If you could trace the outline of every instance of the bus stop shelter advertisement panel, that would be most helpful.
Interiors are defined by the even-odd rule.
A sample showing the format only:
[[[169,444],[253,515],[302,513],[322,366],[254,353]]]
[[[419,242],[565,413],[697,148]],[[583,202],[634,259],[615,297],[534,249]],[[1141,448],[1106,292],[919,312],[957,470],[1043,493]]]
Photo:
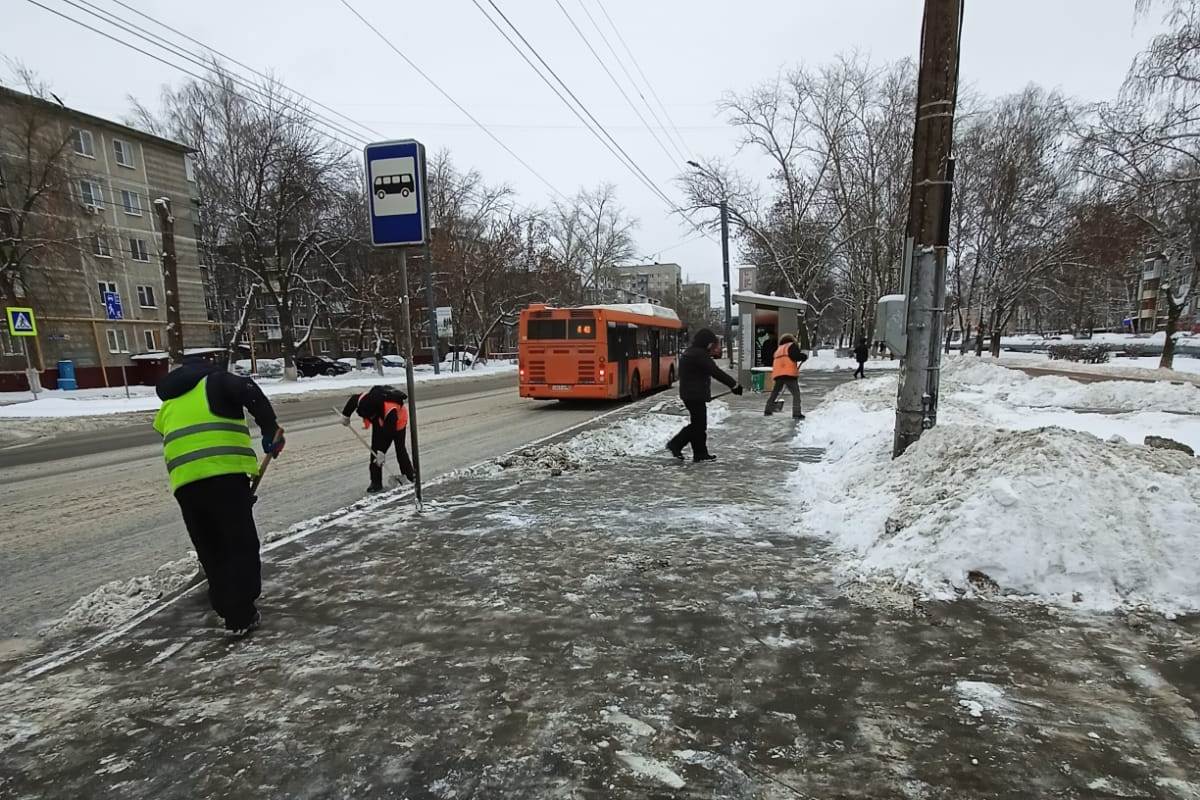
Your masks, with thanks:
[[[426,239],[425,203],[423,179],[424,167],[423,148],[419,143],[411,141],[370,144],[366,149],[365,154],[372,238],[372,243],[377,246],[422,244]]]

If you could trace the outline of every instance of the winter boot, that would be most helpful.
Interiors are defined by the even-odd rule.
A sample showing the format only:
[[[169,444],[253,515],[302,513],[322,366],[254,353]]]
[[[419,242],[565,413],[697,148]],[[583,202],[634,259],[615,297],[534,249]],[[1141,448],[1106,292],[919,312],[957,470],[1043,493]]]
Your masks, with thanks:
[[[385,490],[382,484],[378,484],[372,483],[366,490],[368,494],[376,494]]]

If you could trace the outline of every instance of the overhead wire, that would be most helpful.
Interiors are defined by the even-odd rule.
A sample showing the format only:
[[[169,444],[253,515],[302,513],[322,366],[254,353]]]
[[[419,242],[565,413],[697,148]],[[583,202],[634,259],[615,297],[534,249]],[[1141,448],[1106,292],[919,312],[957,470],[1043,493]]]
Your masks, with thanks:
[[[493,0],[485,0],[524,44],[538,61],[562,88],[562,91],[541,71],[500,25],[484,8],[479,0],[471,0],[475,6],[539,77],[586,126],[590,119],[589,131],[648,189],[662,200],[672,212],[679,210],[671,200],[628,154],[544,59],[537,50],[503,12]],[[573,99],[578,108],[563,96],[563,90]]]
[[[368,20],[347,0],[338,0],[384,43],[448,101],[453,105],[518,163],[550,190],[556,196],[565,200],[568,196],[562,192],[517,154],[501,139],[435,81],[373,24]]]
[[[691,151],[679,130],[669,112],[646,75],[635,55],[606,9],[602,0],[595,0],[596,4],[614,32],[638,73],[663,112],[680,143],[685,151]],[[581,6],[584,0],[580,0]]]
[[[60,0],[63,2],[112,26],[204,69],[210,69],[213,65],[202,56],[192,52],[112,12],[86,0]],[[275,94],[231,71],[225,71],[226,75],[240,88],[253,93],[266,102],[279,102],[296,112],[306,116],[336,134],[333,138],[343,136],[357,142],[359,146],[367,143],[368,139],[355,131],[305,107],[297,101]],[[292,91],[276,80],[281,88]],[[344,146],[353,147],[344,141],[340,141]]]

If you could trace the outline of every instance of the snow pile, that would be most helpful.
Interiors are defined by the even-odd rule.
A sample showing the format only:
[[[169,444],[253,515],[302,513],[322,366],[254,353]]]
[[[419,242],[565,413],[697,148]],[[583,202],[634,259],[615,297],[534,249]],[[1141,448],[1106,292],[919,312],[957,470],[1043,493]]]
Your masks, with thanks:
[[[979,718],[983,716],[983,712],[987,711],[993,714],[1001,714],[1009,709],[1010,704],[1002,688],[994,684],[978,681],[960,680],[955,683],[955,691],[959,698],[958,703],[961,708],[972,717]]]
[[[950,597],[973,593],[980,582],[994,581],[1004,594],[1031,595],[1099,610],[1143,604],[1165,611],[1200,610],[1200,587],[1193,575],[1200,554],[1200,468],[1192,458],[1056,428],[1010,431],[991,427],[944,424],[928,432],[901,459],[890,460],[892,415],[884,411],[867,412],[852,402],[824,406],[797,439],[797,445],[829,447],[824,462],[801,465],[793,480],[806,526],[858,557],[851,571],[867,576],[885,575],[936,596]]]
[[[182,589],[196,579],[199,573],[199,562],[191,551],[188,556],[163,564],[153,575],[109,582],[76,601],[68,610],[46,633],[59,634],[84,629],[110,627],[126,621],[159,600]]]

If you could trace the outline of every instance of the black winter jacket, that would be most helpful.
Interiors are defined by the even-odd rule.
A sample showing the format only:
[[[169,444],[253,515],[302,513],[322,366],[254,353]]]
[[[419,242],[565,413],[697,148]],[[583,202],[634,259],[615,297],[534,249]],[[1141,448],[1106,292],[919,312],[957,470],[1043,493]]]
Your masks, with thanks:
[[[215,415],[237,419],[244,418],[244,409],[250,412],[263,436],[274,438],[278,426],[275,413],[269,400],[253,380],[231,374],[220,366],[199,358],[185,358],[183,364],[160,379],[156,386],[156,394],[163,401],[178,398],[190,391],[207,376],[206,393],[209,408]]]
[[[855,358],[857,362],[862,363],[869,360],[870,351],[868,346],[864,343],[863,343],[856,346],[854,352]]]
[[[708,402],[711,398],[711,379],[715,379],[731,388],[737,386],[737,381],[718,367],[708,352],[708,348],[718,340],[715,334],[707,329],[701,329],[694,337],[692,345],[679,358],[679,390],[681,399],[685,401],[697,401]]]

